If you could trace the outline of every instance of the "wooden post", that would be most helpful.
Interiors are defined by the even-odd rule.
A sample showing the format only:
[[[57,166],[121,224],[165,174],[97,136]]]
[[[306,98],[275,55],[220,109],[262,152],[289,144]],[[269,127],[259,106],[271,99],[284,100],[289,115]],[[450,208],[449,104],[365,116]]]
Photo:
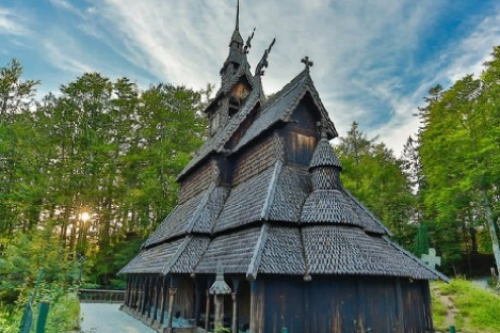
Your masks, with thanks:
[[[139,276],[135,276],[134,278],[133,291],[133,301],[132,306],[134,311],[136,311],[138,307],[139,295],[139,286],[140,278]]]
[[[194,279],[195,287],[195,299],[194,314],[195,324],[196,326],[199,321],[200,317],[201,299],[201,288],[200,283],[195,280],[197,279]]]
[[[136,278],[135,275],[132,279],[131,288],[131,294],[129,302],[129,307],[132,309],[134,309],[135,295],[135,290]]]
[[[138,287],[139,299],[137,310],[138,315],[142,315],[143,304],[144,298],[144,290],[145,280],[144,276],[141,276],[140,278]]]
[[[206,292],[206,303],[205,320],[205,332],[208,332],[209,323],[210,311],[210,296],[209,289],[207,289]]]
[[[166,293],[167,291],[167,278],[165,275],[163,278],[161,290],[161,306],[160,319],[159,324],[160,322],[160,327],[163,326],[164,322],[164,315],[167,297]]]
[[[236,292],[233,292],[232,295],[233,310],[232,317],[232,333],[238,333],[237,324],[237,302]]]
[[[174,299],[177,289],[178,288],[169,288],[169,304],[167,320],[167,328],[172,328],[173,315],[174,303]]]
[[[218,295],[216,294],[214,298],[215,307],[214,322],[214,331],[215,329],[223,327],[224,323],[223,322],[223,300],[224,296],[222,295]]]
[[[127,275],[126,282],[126,288],[124,300],[124,305],[128,307],[129,306],[128,302],[129,303],[131,287],[131,279],[130,275]]]
[[[152,306],[155,302],[154,298],[156,294],[156,290],[155,279],[152,275],[150,278],[150,281],[148,291],[149,297],[148,295],[147,314],[147,318],[151,319],[152,317],[152,312],[151,310]]]
[[[160,287],[160,276],[158,276],[155,280],[155,297],[154,306],[153,317],[151,322],[153,323],[157,321],[158,318],[157,317],[159,305],[160,293],[161,288]]]
[[[146,315],[147,311],[147,305],[149,301],[149,278],[150,277],[146,276],[145,279],[143,291],[143,300],[142,304],[141,313],[142,316]]]
[[[240,279],[241,278],[232,278],[233,288],[232,299],[233,303],[232,324],[232,333],[238,333],[238,324],[239,320],[238,315],[238,308],[237,295],[239,287]]]

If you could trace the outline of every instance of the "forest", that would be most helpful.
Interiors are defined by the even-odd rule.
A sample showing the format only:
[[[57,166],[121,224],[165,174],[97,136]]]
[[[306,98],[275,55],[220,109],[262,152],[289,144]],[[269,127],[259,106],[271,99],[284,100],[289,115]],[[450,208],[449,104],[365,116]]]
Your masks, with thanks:
[[[164,83],[152,84],[143,91],[128,78],[112,80],[98,73],[86,73],[72,81],[61,85],[59,91],[41,97],[36,94],[39,81],[24,78],[22,65],[15,59],[0,69],[0,160],[1,306],[3,327],[6,313],[18,313],[32,289],[40,268],[46,269],[43,292],[56,300],[78,286],[114,288],[122,288],[125,280],[115,275],[139,250],[140,245],[176,205],[178,186],[175,178],[207,137],[207,123],[201,112],[212,93],[212,85],[201,91]],[[349,131],[334,141],[334,147],[343,165],[342,183],[357,197],[394,233],[393,238],[405,248],[419,256],[433,246],[442,258],[441,272],[451,275],[490,275],[490,267],[500,266],[498,241],[500,218],[500,46],[496,46],[478,78],[468,74],[448,88],[437,85],[431,88],[414,114],[421,121],[419,130],[407,138],[403,153],[399,157],[377,138],[369,138],[355,121]]]

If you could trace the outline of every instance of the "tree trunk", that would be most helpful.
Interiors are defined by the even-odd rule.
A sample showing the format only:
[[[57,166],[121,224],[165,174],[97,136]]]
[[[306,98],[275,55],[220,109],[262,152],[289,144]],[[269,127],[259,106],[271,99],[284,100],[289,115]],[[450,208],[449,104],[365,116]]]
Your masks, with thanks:
[[[486,218],[490,232],[493,250],[497,268],[497,278],[498,276],[497,286],[500,287],[500,250],[498,238],[495,227],[495,223],[493,220],[493,214],[492,209],[491,202],[489,198],[485,189],[483,189],[482,192],[483,198],[485,205],[486,214]]]

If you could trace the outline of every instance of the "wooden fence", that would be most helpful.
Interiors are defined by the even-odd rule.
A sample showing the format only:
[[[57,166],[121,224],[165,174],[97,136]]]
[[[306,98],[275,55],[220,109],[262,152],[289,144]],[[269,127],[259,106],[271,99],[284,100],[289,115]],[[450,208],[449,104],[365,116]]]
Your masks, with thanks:
[[[125,290],[115,290],[93,289],[79,289],[79,296],[80,302],[89,303],[123,303],[125,295]]]

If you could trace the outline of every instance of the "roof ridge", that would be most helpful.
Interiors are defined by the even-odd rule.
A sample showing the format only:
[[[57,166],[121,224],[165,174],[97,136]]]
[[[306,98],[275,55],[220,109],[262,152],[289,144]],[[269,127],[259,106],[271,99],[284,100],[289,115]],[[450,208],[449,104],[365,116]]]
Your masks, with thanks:
[[[267,220],[273,203],[276,191],[277,184],[279,177],[280,172],[281,174],[283,163],[279,160],[276,161],[270,183],[268,187],[267,194],[261,213],[261,220]]]
[[[298,74],[280,90],[277,92],[269,99],[268,100],[264,106],[263,104],[263,108],[267,108],[270,105],[276,102],[283,97],[284,97],[285,93],[285,92],[289,92],[291,87],[297,83],[304,75],[309,76],[306,70],[304,69]]]
[[[194,225],[197,219],[200,215],[208,201],[212,192],[213,192],[216,187],[216,186],[215,182],[211,182],[211,183],[205,192],[206,192],[205,196],[204,196],[191,217],[186,227],[186,231],[189,235],[191,233],[194,227]]]
[[[384,230],[385,230],[388,236],[392,236],[393,234],[378,218],[374,216],[372,212],[365,206],[354,196],[348,190],[343,187],[342,186],[342,191],[346,194],[361,208]]]
[[[310,281],[311,280],[310,271],[310,264],[308,260],[308,256],[306,255],[306,251],[304,239],[303,228],[304,227],[300,226],[301,222],[299,220],[299,229],[298,227],[299,232],[302,252],[302,256],[304,261],[305,270],[306,272],[304,276],[304,280],[306,281]]]
[[[444,281],[446,282],[450,282],[450,279],[445,275],[437,270],[430,267],[413,254],[405,249],[403,247],[387,238],[385,235],[381,237],[391,246],[402,252],[405,255],[415,262],[440,278]]]
[[[142,250],[141,251],[152,245],[154,245],[160,243],[165,240],[165,239],[149,243],[148,245],[148,243],[152,236],[154,236],[156,232],[156,230],[160,228],[163,223],[167,220],[169,216],[179,209],[180,204],[177,204],[160,223],[157,227],[155,231],[142,243],[140,249]]]
[[[168,274],[170,270],[180,257],[186,248],[188,244],[192,239],[193,237],[189,235],[185,237],[185,238],[182,242],[177,249],[177,250],[170,259],[165,265],[162,269],[161,272],[164,276]]]
[[[247,270],[246,277],[247,280],[252,281],[256,279],[262,256],[263,251],[268,237],[268,231],[269,227],[268,223],[264,223],[261,229],[261,232],[255,246],[253,255]]]

